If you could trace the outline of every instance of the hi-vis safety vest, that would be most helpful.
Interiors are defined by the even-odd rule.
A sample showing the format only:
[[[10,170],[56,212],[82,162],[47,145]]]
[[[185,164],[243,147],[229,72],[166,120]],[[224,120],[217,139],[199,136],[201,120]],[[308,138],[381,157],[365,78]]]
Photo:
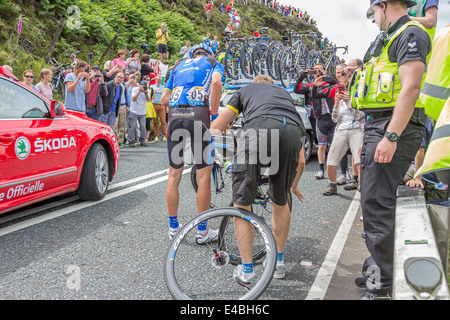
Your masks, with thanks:
[[[450,95],[450,24],[433,41],[433,50],[428,67],[427,75],[417,103],[421,107],[425,109],[425,113],[436,121],[439,116],[444,105]]]
[[[379,56],[374,57],[364,65],[363,69],[355,72],[350,82],[350,86],[349,91],[352,97],[352,106],[355,108],[368,110],[369,109],[391,109],[395,107],[397,99],[402,87],[399,79],[398,68],[398,62],[390,62],[388,51],[394,40],[408,27],[413,25],[418,27],[427,32],[423,25],[416,21],[409,21],[386,39],[387,44],[383,47]],[[424,72],[421,85],[421,89],[426,76],[426,72]],[[431,51],[427,57],[427,64],[431,55]]]
[[[421,167],[416,171],[415,178],[426,173],[443,171],[444,170],[450,170],[450,98],[449,98],[443,108],[437,121],[425,155],[424,161]]]
[[[425,5],[428,0],[413,0],[417,3],[415,6],[408,8],[408,13],[413,17],[425,17],[425,14],[424,9]],[[433,40],[435,35],[436,30],[436,26],[435,26],[431,29],[427,29],[427,31],[430,35]]]

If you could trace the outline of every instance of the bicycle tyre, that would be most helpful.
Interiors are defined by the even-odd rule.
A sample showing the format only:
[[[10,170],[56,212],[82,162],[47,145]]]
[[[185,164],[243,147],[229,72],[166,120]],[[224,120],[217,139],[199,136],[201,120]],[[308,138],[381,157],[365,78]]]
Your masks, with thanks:
[[[261,41],[253,48],[252,53],[252,63],[254,70],[255,75],[263,75],[264,71],[268,69],[267,64],[267,59],[269,47],[266,41]]]
[[[199,299],[224,300],[253,300],[259,298],[270,284],[275,270],[277,253],[275,238],[268,226],[252,213],[241,209],[229,207],[209,210],[195,217],[177,233],[170,246],[164,262],[164,275],[166,284],[172,297],[177,300],[194,300]],[[244,288],[231,277],[234,266],[228,263],[226,252],[218,250],[221,243],[210,243],[204,246],[195,245],[190,238],[196,231],[196,226],[207,219],[209,225],[211,221],[222,220],[224,216],[232,218],[237,223],[249,223],[254,226],[255,234],[255,240],[261,243],[266,249],[266,263],[255,265],[254,270],[258,280],[253,288]],[[233,237],[233,233],[228,236]]]
[[[210,208],[222,207],[229,206],[230,202],[232,198],[232,181],[231,174],[226,172],[223,167],[220,166],[216,163],[214,163],[212,172],[211,183],[211,199]],[[191,170],[190,177],[191,183],[195,192],[199,191],[198,190],[198,184],[196,176],[197,165],[194,165]]]
[[[255,76],[254,65],[253,66],[252,54],[253,50],[257,44],[256,43],[255,41],[249,40],[246,44],[242,46],[241,52],[241,56],[240,65],[242,73],[246,78],[251,79]]]
[[[282,42],[278,40],[274,40],[269,46],[267,61],[269,76],[271,76],[273,80],[278,80],[280,79],[279,70],[279,57],[283,50],[284,50],[284,46]]]
[[[291,49],[287,48],[286,48],[281,55],[279,64],[280,74],[280,78],[282,85],[286,88],[290,86],[291,85],[291,81],[293,77],[292,71],[293,67],[293,55]]]
[[[241,53],[242,45],[238,42],[232,42],[228,47],[226,51],[225,58],[225,63],[224,68],[226,73],[228,77],[234,80],[238,80],[239,76],[240,65]]]
[[[273,212],[273,206],[268,194],[269,180],[269,176],[264,176],[261,181],[260,185],[258,186],[258,190],[255,202],[252,206],[252,213],[254,214],[266,223],[271,228],[271,222],[269,218],[272,218]],[[218,236],[218,240],[221,245],[228,250],[231,264],[236,265],[240,264],[242,261],[239,252],[236,248],[233,251],[232,246],[227,245],[227,240],[225,236],[227,227],[229,223],[229,218],[225,217],[221,223]],[[253,253],[253,261],[257,263],[260,260],[265,257],[266,251],[262,248],[258,251]],[[287,195],[287,200],[289,207],[292,213],[292,193],[289,191]],[[258,201],[258,197],[264,197],[265,201]]]

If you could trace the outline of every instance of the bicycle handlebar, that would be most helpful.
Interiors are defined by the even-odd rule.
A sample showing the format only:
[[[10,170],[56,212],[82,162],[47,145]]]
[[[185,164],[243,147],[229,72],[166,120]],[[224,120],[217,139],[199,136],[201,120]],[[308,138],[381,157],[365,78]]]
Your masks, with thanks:
[[[344,49],[344,53],[342,54],[347,54],[348,52],[348,45],[344,47],[343,46],[341,47],[335,47],[335,50],[340,49]]]
[[[73,53],[66,55],[66,57],[72,57],[84,52],[84,50],[81,50],[77,51]]]

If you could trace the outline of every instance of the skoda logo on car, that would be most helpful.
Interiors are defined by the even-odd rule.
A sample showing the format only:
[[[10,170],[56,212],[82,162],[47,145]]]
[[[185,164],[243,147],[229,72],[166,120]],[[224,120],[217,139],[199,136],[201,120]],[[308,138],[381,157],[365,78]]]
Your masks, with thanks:
[[[16,140],[15,147],[15,152],[18,159],[23,160],[27,158],[30,155],[31,151],[31,145],[29,141],[26,137],[20,137]]]

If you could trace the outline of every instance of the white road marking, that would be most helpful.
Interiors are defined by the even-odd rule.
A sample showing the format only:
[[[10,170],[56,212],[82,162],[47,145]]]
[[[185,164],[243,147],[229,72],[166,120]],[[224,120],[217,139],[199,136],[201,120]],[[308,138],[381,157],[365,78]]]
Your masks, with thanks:
[[[0,217],[0,224],[4,223],[34,214],[41,211],[50,209],[72,202],[80,199],[78,195],[74,195],[74,196],[42,205],[21,211],[16,214],[9,215],[5,217]],[[157,176],[168,173],[168,168],[163,170],[159,171],[146,175],[114,184],[109,186],[108,191],[111,191],[118,188]]]
[[[321,266],[313,284],[305,300],[323,300],[327,291],[341,254],[347,239],[360,204],[360,193],[357,191],[354,197],[342,222],[340,227]]]
[[[169,179],[167,174],[165,176],[154,179],[140,184],[123,189],[113,193],[107,194],[102,200],[96,201],[85,201],[81,203],[75,204],[69,207],[65,208],[34,218],[0,229],[0,237],[16,231],[53,219],[67,214],[75,211],[84,209],[112,199],[156,184],[164,181]],[[183,171],[183,174],[189,173],[192,168],[188,168]]]

